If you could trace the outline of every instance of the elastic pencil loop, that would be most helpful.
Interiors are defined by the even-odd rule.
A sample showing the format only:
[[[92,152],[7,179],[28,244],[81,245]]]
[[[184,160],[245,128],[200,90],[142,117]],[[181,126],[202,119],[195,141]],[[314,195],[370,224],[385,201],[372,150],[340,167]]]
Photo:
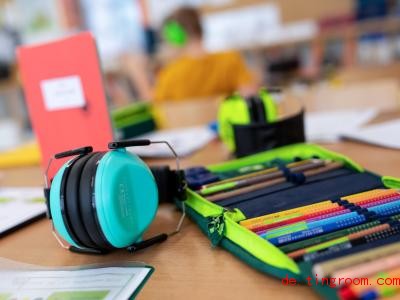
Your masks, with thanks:
[[[360,214],[366,215],[368,212],[368,210],[364,208],[358,206],[354,206],[354,211],[355,211]]]
[[[377,219],[377,217],[375,213],[370,211],[367,209],[359,206],[346,200],[339,200],[338,203],[343,207],[353,212],[357,212],[357,213],[366,217],[368,221],[369,220],[373,220]]]
[[[284,160],[276,158],[277,159],[274,159],[270,161],[271,167],[276,166],[276,167],[281,168],[281,167],[286,168],[286,162]]]
[[[363,212],[359,210],[362,208],[358,206],[353,203],[348,202],[347,200],[337,199],[335,200],[333,200],[333,202],[338,203],[340,206],[346,208],[344,209],[349,209],[350,211],[360,213],[358,214],[363,214]]]
[[[291,173],[289,169],[289,168],[286,167],[286,162],[283,161],[279,159],[276,159],[271,161],[271,164],[276,166],[279,170],[283,172],[283,174],[287,181],[290,181],[288,180]]]
[[[400,226],[400,224],[399,220],[391,219],[390,217],[386,217],[386,216],[379,220],[383,223],[387,223],[388,224],[392,227]]]
[[[304,174],[300,172],[294,173],[296,172],[291,172],[289,168],[287,168],[286,163],[281,160],[277,159],[271,162],[276,165],[283,173],[283,175],[286,179],[287,182],[290,182],[296,184],[303,184],[306,180],[306,178]]]
[[[379,220],[379,215],[376,214],[376,213],[372,211],[368,211],[367,209],[363,208],[361,211],[362,214],[366,217],[368,221]]]
[[[341,206],[351,210],[351,211],[355,211],[357,210],[357,206],[355,204],[351,203],[350,203],[346,201],[341,200],[341,202],[339,203]]]
[[[339,199],[341,198],[336,198],[332,200],[331,201],[331,202],[339,204],[340,206],[344,206],[343,204],[349,203],[347,201],[343,200]]]
[[[287,181],[297,184],[303,184],[306,180],[306,178],[304,174],[302,173],[290,173],[289,176],[289,180]]]
[[[368,209],[361,207],[357,205],[356,204],[355,209],[359,214],[362,214],[366,216],[366,215],[370,213],[370,211]]]
[[[357,212],[358,214],[363,215],[366,219],[368,221],[380,220],[380,217],[376,213],[365,208],[359,206],[353,203],[351,203],[346,200],[339,199],[337,203],[343,207],[353,212]]]

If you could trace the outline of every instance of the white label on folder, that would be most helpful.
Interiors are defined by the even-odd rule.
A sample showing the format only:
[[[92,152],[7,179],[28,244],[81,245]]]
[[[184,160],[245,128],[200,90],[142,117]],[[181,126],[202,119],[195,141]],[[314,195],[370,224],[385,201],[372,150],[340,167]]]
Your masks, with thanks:
[[[50,111],[85,107],[85,99],[82,85],[80,77],[75,75],[76,76],[70,76],[50,79],[41,81],[40,85],[46,109]]]

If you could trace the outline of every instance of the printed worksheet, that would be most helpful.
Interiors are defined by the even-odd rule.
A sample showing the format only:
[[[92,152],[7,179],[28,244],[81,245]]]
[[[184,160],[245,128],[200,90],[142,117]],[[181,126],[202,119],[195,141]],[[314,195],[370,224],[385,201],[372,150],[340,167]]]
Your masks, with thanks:
[[[0,236],[9,231],[31,220],[45,215],[46,210],[46,206],[42,187],[22,187],[12,188],[0,187]],[[1,297],[0,300],[4,300]]]
[[[130,267],[100,267],[87,269],[61,270],[0,270],[0,300],[12,300],[16,299],[33,300],[65,300],[69,299],[80,300],[86,299],[95,300],[128,299],[134,295],[140,288],[142,284],[151,273],[151,267],[144,266]]]

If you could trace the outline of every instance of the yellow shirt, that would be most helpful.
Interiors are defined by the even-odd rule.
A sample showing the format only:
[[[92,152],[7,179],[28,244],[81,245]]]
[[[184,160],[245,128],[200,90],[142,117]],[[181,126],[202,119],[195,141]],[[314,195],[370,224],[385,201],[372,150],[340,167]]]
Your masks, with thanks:
[[[168,65],[160,71],[157,80],[155,90],[155,101],[192,99],[217,95],[229,94],[235,92],[240,86],[252,83],[252,77],[239,53],[233,52],[208,54],[198,58],[190,57],[183,57]]]

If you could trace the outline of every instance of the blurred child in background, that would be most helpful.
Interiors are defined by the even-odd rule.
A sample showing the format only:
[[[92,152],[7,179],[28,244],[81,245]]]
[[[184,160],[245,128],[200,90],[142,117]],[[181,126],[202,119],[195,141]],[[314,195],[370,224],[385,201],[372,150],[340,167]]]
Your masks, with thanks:
[[[154,99],[158,101],[167,100],[176,100],[205,97],[217,95],[225,95],[237,91],[247,94],[254,90],[254,81],[252,75],[246,66],[240,54],[236,52],[212,53],[207,53],[203,46],[203,32],[200,17],[198,13],[194,8],[182,7],[176,11],[166,19],[163,25],[162,34],[165,40],[176,47],[180,47],[180,56],[174,61],[165,66],[158,74],[154,94]]]
[[[178,54],[174,59],[162,67],[157,73],[155,77],[155,84],[146,86],[142,76],[138,80],[132,79],[141,85],[141,90],[145,91],[142,96],[158,101],[178,101],[188,99],[204,98],[212,96],[218,96],[230,94],[237,91],[245,95],[254,92],[256,88],[254,77],[247,67],[244,61],[239,53],[233,51],[217,53],[208,53],[203,46],[203,31],[199,14],[196,9],[189,7],[181,7],[169,16],[164,22],[161,29],[162,36],[166,42],[177,50]],[[132,63],[129,69],[137,68],[139,67],[137,63]],[[130,75],[134,75],[132,70]]]

